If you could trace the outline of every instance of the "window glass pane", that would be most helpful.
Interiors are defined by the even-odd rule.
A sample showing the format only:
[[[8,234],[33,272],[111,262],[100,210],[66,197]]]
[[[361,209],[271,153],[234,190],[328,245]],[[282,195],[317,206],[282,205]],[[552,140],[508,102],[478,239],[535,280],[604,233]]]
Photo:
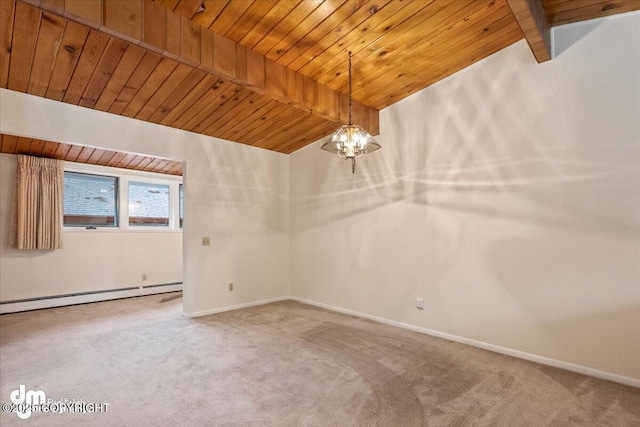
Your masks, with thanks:
[[[179,184],[179,225],[182,229],[183,224],[184,210],[184,201],[183,188],[183,184]]]
[[[112,177],[69,172],[64,172],[64,226],[117,226],[117,178]]]
[[[169,185],[152,184],[136,182],[129,182],[129,224],[137,226],[153,226],[168,227],[169,223],[170,200],[169,189]]]

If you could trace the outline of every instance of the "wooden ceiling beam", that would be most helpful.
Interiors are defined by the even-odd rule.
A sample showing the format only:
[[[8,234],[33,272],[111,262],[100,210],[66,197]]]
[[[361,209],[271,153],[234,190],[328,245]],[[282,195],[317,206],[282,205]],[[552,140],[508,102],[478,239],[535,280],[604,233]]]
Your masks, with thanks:
[[[550,26],[547,20],[544,8],[541,0],[506,0],[526,38],[526,39],[538,63],[549,61],[551,57]]]
[[[348,115],[345,110],[347,103],[341,102],[345,95],[238,43],[199,24],[176,12],[150,0],[19,0],[85,25],[167,57],[197,68],[207,73],[233,82],[260,94],[295,107],[336,123],[344,123]],[[353,100],[354,122],[365,128],[373,135],[379,134],[379,115],[378,110]]]

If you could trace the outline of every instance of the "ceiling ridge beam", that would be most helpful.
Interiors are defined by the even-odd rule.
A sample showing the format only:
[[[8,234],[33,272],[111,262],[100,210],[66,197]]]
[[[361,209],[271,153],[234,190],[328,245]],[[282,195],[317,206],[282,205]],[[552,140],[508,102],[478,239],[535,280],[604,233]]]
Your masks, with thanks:
[[[18,0],[98,30],[149,50],[199,69],[216,76],[233,82],[258,93],[334,122],[344,124],[348,118],[348,95],[339,92],[211,30],[151,0]],[[353,105],[354,122],[366,129],[373,135],[379,135],[379,111],[354,100]]]
[[[550,24],[548,22],[542,2],[542,0],[506,0],[511,10],[524,34],[527,41],[538,63],[545,62],[551,60]]]

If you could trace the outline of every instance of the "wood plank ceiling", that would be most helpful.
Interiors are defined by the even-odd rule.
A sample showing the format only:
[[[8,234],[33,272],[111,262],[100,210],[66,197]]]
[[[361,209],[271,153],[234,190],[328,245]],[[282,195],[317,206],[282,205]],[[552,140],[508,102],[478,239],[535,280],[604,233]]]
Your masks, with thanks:
[[[0,133],[0,152],[8,154],[21,154],[40,157],[53,158],[70,162],[90,164],[172,175],[182,176],[182,162],[178,161],[120,152],[76,145],[15,136]]]
[[[355,116],[376,134],[378,111],[522,39],[528,15],[513,17],[516,12],[542,0],[147,0],[0,0],[0,87],[276,151],[290,153],[334,131],[339,124],[346,122],[347,50],[353,53],[354,99],[358,102]],[[640,9],[640,0],[602,1],[543,0],[545,26]]]
[[[546,14],[547,20],[551,25],[559,25],[602,17],[636,10],[640,10],[640,0],[624,0],[620,1],[594,0],[542,0]]]

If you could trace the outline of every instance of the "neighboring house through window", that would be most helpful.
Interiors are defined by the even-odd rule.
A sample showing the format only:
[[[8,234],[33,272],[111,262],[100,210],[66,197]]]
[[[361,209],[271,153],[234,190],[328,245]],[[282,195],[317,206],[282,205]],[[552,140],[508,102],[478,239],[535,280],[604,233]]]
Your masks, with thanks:
[[[147,228],[175,230],[180,229],[183,223],[182,188],[179,177],[169,176],[165,177],[137,171],[132,171],[89,165],[70,165],[65,168],[64,185],[64,227],[93,229],[98,228],[108,228],[121,229],[142,227]]]
[[[169,185],[163,185],[138,182],[129,182],[129,225],[134,226],[150,226],[169,227],[170,202],[170,189]]]
[[[71,172],[65,172],[64,177],[64,226],[88,226],[113,227],[117,226],[117,199],[118,179],[114,177]]]

